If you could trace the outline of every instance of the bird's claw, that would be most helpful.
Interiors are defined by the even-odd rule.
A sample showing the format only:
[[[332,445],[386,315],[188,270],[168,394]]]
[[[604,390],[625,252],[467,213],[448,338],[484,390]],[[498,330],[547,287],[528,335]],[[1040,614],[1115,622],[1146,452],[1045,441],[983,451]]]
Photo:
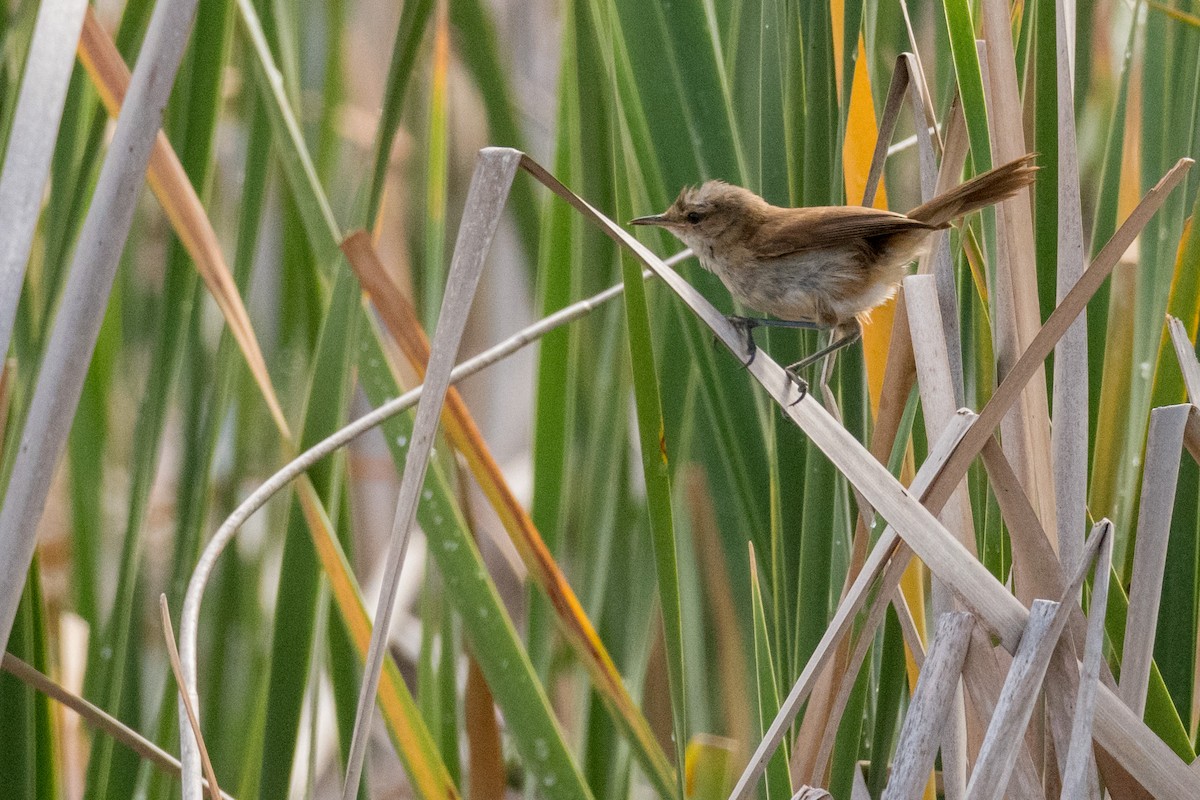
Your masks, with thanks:
[[[795,400],[789,403],[789,407],[796,405],[800,402],[808,395],[809,389],[808,382],[802,377],[792,368],[788,367],[784,370],[790,382],[795,385],[798,391],[798,395]]]
[[[757,346],[753,336],[753,329],[758,326],[757,321],[751,318],[735,315],[731,315],[726,318],[729,323],[736,329],[744,335],[746,348],[746,359],[743,363],[744,368],[749,367],[754,361],[757,351]]]

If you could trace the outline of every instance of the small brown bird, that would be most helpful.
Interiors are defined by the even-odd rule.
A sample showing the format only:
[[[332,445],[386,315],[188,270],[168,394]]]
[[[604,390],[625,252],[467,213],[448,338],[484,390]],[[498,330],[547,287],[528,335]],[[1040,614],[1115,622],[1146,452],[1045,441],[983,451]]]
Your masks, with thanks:
[[[662,226],[691,248],[704,268],[716,274],[739,303],[777,318],[729,317],[747,336],[748,364],[756,354],[752,330],[760,325],[831,330],[830,345],[787,368],[803,394],[808,386],[797,372],[861,337],[861,322],[872,310],[893,295],[909,264],[919,255],[931,231],[948,228],[955,219],[1009,197],[1032,182],[1036,169],[1031,153],[982,174],[904,214],[858,206],[776,208],[748,190],[719,181],[708,181],[698,188],[685,188],[665,213],[633,219],[630,224]]]

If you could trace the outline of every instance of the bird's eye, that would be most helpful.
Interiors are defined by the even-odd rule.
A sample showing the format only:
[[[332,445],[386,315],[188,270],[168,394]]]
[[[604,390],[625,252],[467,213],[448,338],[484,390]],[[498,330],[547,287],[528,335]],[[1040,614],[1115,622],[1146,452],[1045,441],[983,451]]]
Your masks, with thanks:
[[[687,222],[693,225],[698,224],[701,219],[701,215],[697,212],[693,211],[687,214],[685,218],[686,218]]]

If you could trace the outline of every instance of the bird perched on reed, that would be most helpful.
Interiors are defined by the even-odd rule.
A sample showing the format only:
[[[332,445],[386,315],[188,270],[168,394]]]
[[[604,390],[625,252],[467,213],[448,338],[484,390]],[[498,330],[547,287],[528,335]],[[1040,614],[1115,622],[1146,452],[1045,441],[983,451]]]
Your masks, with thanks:
[[[746,333],[748,365],[756,352],[752,330],[763,325],[831,331],[829,345],[786,368],[804,396],[808,385],[797,372],[861,338],[861,321],[875,308],[893,295],[909,264],[919,255],[932,231],[948,228],[953,220],[1009,197],[1032,183],[1037,168],[1031,153],[963,183],[904,214],[860,206],[785,208],[773,206],[751,191],[720,181],[709,181],[697,188],[685,188],[665,213],[633,219],[630,224],[663,227],[692,249],[704,268],[716,274],[739,303],[775,318],[731,316],[730,321]]]

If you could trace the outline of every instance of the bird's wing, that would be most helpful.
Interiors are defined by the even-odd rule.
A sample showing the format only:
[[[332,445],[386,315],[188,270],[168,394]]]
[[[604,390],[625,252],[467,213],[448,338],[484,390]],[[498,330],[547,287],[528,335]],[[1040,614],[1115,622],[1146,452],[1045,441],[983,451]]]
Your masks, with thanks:
[[[755,235],[752,250],[763,257],[776,257],[846,242],[850,239],[864,239],[912,231],[929,230],[939,227],[894,212],[858,206],[807,207],[800,213],[773,218],[763,224]]]

